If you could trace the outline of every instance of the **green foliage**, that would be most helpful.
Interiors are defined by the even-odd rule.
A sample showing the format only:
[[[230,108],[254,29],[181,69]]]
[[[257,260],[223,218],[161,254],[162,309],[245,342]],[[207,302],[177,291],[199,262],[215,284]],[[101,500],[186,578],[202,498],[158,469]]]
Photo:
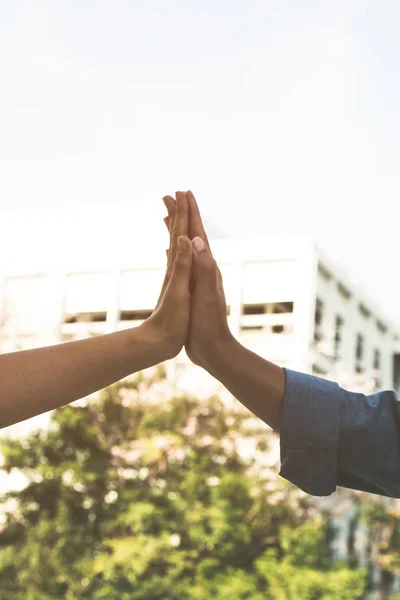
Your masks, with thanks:
[[[279,561],[274,550],[269,550],[256,561],[257,572],[265,578],[269,592],[269,597],[274,600],[353,600],[357,598],[361,598],[366,586],[366,572],[361,570],[352,571],[346,567],[333,566],[329,569],[318,569],[319,557],[313,554],[316,563],[313,568],[312,560],[308,559],[309,566],[301,566],[298,562],[298,556],[294,557],[294,561],[290,554],[286,555]],[[324,551],[325,547],[317,546]]]
[[[329,550],[329,526],[322,518],[309,517],[307,500],[302,498],[295,508],[292,502],[293,488],[277,476],[276,470],[258,468],[255,457],[244,459],[239,451],[239,440],[256,439],[256,447],[265,451],[268,446],[269,432],[263,424],[252,426],[249,412],[230,412],[216,396],[202,403],[186,396],[149,404],[147,394],[164,380],[160,373],[147,383],[142,376],[131,382],[126,381],[105,390],[98,400],[84,407],[68,406],[53,412],[50,431],[34,434],[22,441],[4,440],[1,447],[5,471],[19,470],[27,477],[27,485],[22,492],[5,494],[2,501],[15,503],[6,513],[6,519],[0,535],[0,596],[2,600],[204,600],[211,598],[218,600],[313,600],[360,599],[365,588],[365,573],[332,563]]]
[[[360,508],[360,519],[366,524],[375,540],[379,551],[378,562],[381,569],[387,572],[386,575],[393,574],[400,575],[400,505],[398,501],[378,496],[373,496],[364,500]]]

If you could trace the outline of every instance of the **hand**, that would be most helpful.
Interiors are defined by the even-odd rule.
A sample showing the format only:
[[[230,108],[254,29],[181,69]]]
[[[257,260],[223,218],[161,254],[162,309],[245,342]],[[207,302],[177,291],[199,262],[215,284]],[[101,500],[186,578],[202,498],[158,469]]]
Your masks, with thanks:
[[[189,334],[185,349],[190,360],[197,365],[207,368],[214,351],[221,348],[227,343],[231,342],[233,337],[228,327],[226,302],[221,273],[211,252],[209,243],[194,195],[190,191],[186,193],[188,208],[188,228],[189,236],[192,240],[193,254],[193,273],[191,283],[191,312],[189,328]],[[175,201],[169,195],[166,203],[168,210],[168,217],[164,220],[170,232],[173,231],[175,219]]]
[[[226,301],[220,271],[212,255],[196,201],[192,193],[186,192],[189,212],[189,236],[192,240],[193,258],[191,293],[192,293],[188,342],[184,345],[188,356],[193,362],[206,370],[226,387],[247,408],[278,432],[280,428],[283,401],[285,392],[285,369],[267,361],[243,346],[235,339],[229,329],[227,318]],[[167,204],[169,215],[164,221],[170,229],[174,227],[175,211],[175,200],[169,196]],[[199,247],[204,242],[204,250]]]
[[[190,285],[192,265],[192,248],[188,234],[188,203],[184,192],[176,192],[176,198],[170,206],[173,223],[170,233],[170,248],[168,254],[167,269],[160,296],[155,309],[150,317],[145,321],[146,329],[153,333],[152,337],[157,339],[165,351],[165,360],[175,357],[181,350],[183,346],[187,341],[190,315]]]

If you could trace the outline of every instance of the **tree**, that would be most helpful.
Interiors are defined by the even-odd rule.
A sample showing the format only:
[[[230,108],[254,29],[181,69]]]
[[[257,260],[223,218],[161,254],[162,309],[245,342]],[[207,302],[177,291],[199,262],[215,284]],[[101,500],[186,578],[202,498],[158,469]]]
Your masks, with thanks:
[[[361,522],[366,524],[370,532],[370,537],[369,552],[372,560],[376,563],[380,570],[380,600],[385,600],[390,597],[394,597],[390,594],[392,584],[396,576],[400,576],[400,502],[373,496],[370,498],[365,498],[361,504],[359,513]]]
[[[67,406],[53,412],[49,430],[34,433],[22,441],[7,439],[1,442],[5,471],[16,469],[26,474],[27,486],[23,491],[3,494],[3,503],[13,503],[6,511],[0,538],[0,595],[3,600],[162,600],[259,600],[263,599],[328,600],[361,598],[365,588],[365,571],[333,563],[329,548],[332,533],[328,520],[317,515],[306,495],[278,477],[276,467],[263,462],[271,439],[270,429],[238,405],[236,410],[229,409],[217,395],[200,402],[189,395],[176,397],[160,368],[147,378],[142,374],[104,390],[97,399],[78,406]],[[242,452],[245,444],[253,450],[247,458]]]
[[[351,518],[351,535],[348,541],[349,562],[356,565],[358,561],[354,547],[354,539],[361,527],[366,526],[368,533],[368,541],[366,545],[366,555],[369,567],[369,573],[367,589],[372,591],[374,587],[372,580],[373,570],[379,573],[378,589],[380,600],[392,597],[391,593],[392,585],[400,576],[400,501],[376,495],[350,490],[342,490],[342,494],[336,498],[332,496],[331,511],[335,505],[351,502],[355,509],[354,514]],[[347,372],[343,365],[338,364],[335,372],[325,375],[327,379],[335,380],[344,388],[368,395],[378,392],[379,374],[376,370],[365,370],[361,373],[352,375]]]

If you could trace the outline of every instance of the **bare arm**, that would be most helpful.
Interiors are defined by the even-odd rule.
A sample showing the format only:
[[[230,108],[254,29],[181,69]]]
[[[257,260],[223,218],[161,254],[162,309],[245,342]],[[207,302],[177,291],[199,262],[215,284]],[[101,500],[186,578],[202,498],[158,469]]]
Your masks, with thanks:
[[[83,340],[6,354],[0,356],[0,427],[6,427],[84,397],[113,383],[130,374],[172,358],[179,353],[187,338],[190,312],[190,284],[192,261],[192,249],[188,237],[188,207],[185,194],[177,191],[174,209],[174,226],[171,232],[171,243],[166,274],[157,306],[151,316],[139,327]]]
[[[209,348],[203,358],[202,365],[209,373],[223,384],[236,398],[254,414],[260,418],[279,434],[281,416],[285,391],[285,373],[281,367],[268,361],[241,345],[236,339],[232,337],[219,343],[217,342]]]
[[[367,396],[342,389],[337,383],[314,376],[280,368],[245,348],[232,336],[227,323],[226,304],[220,271],[211,253],[194,195],[189,194],[189,230],[194,252],[193,258],[194,288],[192,299],[192,312],[186,351],[194,363],[201,366],[225,385],[247,408],[280,433],[281,461],[280,475],[308,493],[318,496],[330,495],[340,486],[400,499],[400,405],[395,394],[389,390]],[[174,204],[170,201],[170,212]]]
[[[152,330],[144,324],[139,327],[83,340],[6,354],[0,356],[0,427],[6,427],[74,401],[105,387],[134,372],[147,368],[166,359],[165,349]]]

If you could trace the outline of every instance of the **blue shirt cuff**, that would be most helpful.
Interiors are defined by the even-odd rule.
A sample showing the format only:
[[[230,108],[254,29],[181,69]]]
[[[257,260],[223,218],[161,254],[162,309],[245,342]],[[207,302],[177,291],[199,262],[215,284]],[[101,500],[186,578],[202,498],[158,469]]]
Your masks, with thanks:
[[[284,368],[286,377],[285,395],[282,412],[280,432],[280,444],[281,466],[280,475],[294,484],[304,491],[315,496],[326,496],[331,494],[336,490],[338,475],[338,449],[341,405],[343,401],[343,391],[338,384],[318,377],[301,373]]]

